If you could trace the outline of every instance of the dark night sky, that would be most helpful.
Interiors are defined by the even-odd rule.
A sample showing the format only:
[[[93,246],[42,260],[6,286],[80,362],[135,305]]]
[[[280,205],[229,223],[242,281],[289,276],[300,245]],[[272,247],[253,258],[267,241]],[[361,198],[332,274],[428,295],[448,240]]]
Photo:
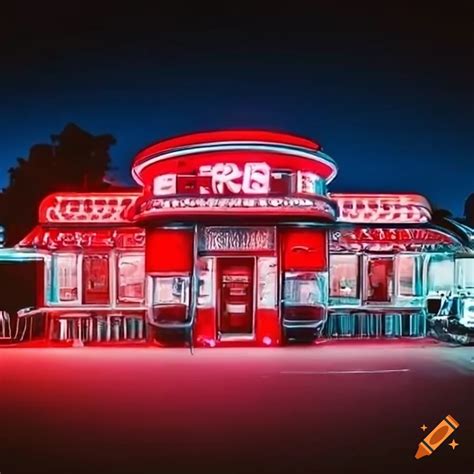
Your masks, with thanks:
[[[129,165],[135,152],[152,141],[185,132],[230,127],[280,129],[313,137],[338,163],[341,171],[330,189],[341,191],[415,191],[425,194],[437,205],[462,214],[464,200],[474,189],[474,93],[474,43],[472,13],[467,10],[443,10],[432,2],[429,9],[418,7],[402,10],[364,12],[354,8],[318,8],[313,12],[290,13],[289,5],[267,12],[223,5],[220,18],[183,6],[181,15],[141,10],[133,5],[122,11],[65,2],[51,10],[21,4],[21,11],[3,12],[0,22],[1,73],[0,78],[0,187],[7,184],[7,169],[35,143],[45,142],[71,120],[92,133],[111,133],[119,140],[112,153],[119,178],[129,181]]]

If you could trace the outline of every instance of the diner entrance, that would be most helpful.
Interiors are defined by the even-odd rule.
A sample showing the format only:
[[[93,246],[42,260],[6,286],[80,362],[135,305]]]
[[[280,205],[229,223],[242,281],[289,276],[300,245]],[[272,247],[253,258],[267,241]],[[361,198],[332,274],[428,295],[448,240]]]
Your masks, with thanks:
[[[250,257],[219,257],[217,260],[217,280],[218,284],[217,299],[217,324],[219,339],[237,338],[242,337],[246,338],[254,336],[254,330],[255,326],[254,321],[255,314],[254,301],[254,283],[255,259]]]

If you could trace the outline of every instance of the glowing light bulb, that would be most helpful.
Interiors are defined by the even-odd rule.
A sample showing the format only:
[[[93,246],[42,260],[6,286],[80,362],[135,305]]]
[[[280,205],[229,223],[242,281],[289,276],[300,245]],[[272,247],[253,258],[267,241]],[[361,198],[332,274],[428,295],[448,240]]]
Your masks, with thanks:
[[[264,337],[263,337],[262,341],[264,345],[268,346],[272,344],[272,339],[270,337],[266,336]]]

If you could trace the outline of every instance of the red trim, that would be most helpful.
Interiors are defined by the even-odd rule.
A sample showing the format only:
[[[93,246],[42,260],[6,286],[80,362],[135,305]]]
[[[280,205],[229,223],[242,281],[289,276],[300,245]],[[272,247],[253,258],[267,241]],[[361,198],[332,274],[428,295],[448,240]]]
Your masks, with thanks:
[[[219,142],[260,142],[275,143],[281,145],[286,145],[306,148],[314,151],[322,149],[317,142],[291,134],[286,133],[258,130],[222,130],[218,131],[201,132],[182,135],[154,143],[140,151],[136,156],[133,162],[132,167],[153,155],[159,154],[171,149],[188,146]]]

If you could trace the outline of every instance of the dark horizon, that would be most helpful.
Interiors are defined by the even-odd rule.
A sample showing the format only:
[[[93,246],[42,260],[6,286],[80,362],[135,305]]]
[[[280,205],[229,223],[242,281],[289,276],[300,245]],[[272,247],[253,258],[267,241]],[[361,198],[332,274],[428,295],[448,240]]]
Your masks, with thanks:
[[[432,5],[429,10],[416,6],[407,11],[373,11],[370,17],[359,9],[327,7],[314,16],[274,9],[262,16],[245,12],[218,17],[190,9],[180,16],[160,12],[159,16],[136,8],[126,12],[97,7],[93,10],[44,10],[39,6],[29,7],[29,15],[17,11],[2,17],[0,52],[5,73],[0,77],[0,89],[4,98],[1,131],[0,187],[7,186],[8,168],[15,165],[17,157],[26,157],[32,144],[48,142],[50,135],[61,131],[70,121],[95,134],[112,133],[118,141],[111,151],[118,179],[132,185],[129,167],[135,153],[150,143],[169,136],[208,129],[239,128],[277,129],[314,138],[339,165],[339,174],[329,189],[333,191],[410,192],[425,194],[435,206],[451,210],[456,215],[463,215],[464,200],[473,192],[472,170],[474,139],[471,131],[474,115],[473,86],[473,61],[474,39],[467,11],[447,11]]]

